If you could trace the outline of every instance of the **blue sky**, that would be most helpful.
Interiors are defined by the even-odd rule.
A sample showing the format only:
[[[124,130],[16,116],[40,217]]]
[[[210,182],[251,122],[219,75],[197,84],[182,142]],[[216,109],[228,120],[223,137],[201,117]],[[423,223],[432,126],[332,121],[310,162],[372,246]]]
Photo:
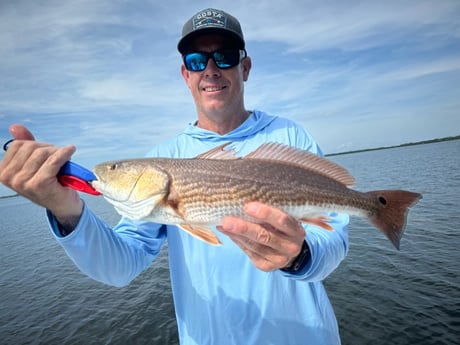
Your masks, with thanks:
[[[246,106],[291,118],[304,126],[318,141],[326,153],[398,144],[460,134],[460,4],[459,0],[359,1],[298,1],[294,0],[264,1],[201,1],[171,0],[164,2],[141,0],[72,1],[46,0],[38,2],[18,0],[0,2],[0,137],[2,143],[9,138],[8,125],[21,122],[29,127],[38,139],[58,145],[75,144],[78,148],[73,160],[90,168],[96,163],[110,159],[140,157],[154,145],[174,135],[195,119],[195,106],[180,74],[181,60],[176,48],[183,23],[197,11],[211,6],[223,9],[240,19],[253,65],[246,87]]]

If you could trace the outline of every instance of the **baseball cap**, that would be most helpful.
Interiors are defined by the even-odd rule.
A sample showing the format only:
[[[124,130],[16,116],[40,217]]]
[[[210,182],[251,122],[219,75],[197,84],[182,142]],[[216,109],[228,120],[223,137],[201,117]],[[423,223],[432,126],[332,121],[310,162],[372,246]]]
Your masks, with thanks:
[[[211,33],[215,32],[227,36],[237,45],[236,48],[243,49],[245,48],[245,42],[239,21],[234,17],[224,11],[211,8],[209,8],[198,12],[189,19],[184,25],[182,31],[182,37],[179,42],[177,47],[180,53],[184,54],[191,40],[203,33]]]

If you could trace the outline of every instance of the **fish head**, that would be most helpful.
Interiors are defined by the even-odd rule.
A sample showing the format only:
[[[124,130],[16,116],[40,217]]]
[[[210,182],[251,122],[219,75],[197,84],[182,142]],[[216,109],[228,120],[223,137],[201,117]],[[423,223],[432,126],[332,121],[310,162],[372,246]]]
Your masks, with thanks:
[[[147,159],[133,159],[135,160],[111,161],[102,163],[95,166],[94,171],[97,179],[91,183],[94,188],[100,192],[109,202],[114,201],[118,203],[139,203],[147,200],[151,200],[156,203],[163,199],[168,193],[169,187],[169,175],[160,168]]]

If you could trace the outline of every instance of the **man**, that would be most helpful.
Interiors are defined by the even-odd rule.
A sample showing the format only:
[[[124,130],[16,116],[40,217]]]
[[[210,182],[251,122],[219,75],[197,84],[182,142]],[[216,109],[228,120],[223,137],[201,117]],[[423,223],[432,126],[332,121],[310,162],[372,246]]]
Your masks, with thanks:
[[[123,218],[115,228],[111,229],[84,205],[75,191],[61,186],[56,179],[57,171],[71,156],[76,149],[72,146],[60,148],[34,141],[31,133],[21,126],[11,126],[11,132],[16,139],[10,146],[0,167],[0,181],[46,209],[52,231],[69,256],[82,271],[96,280],[116,286],[125,286],[156,258],[164,241],[168,238],[171,280],[181,344],[340,344],[336,319],[321,281],[336,268],[346,254],[348,246],[347,228],[348,216],[332,214],[330,223],[336,230],[331,232],[312,226],[301,225],[294,219],[278,210],[259,203],[248,203],[244,211],[261,222],[257,224],[232,217],[225,218],[219,227],[222,246],[213,247],[194,238],[176,227]],[[256,110],[247,111],[244,104],[244,82],[248,79],[252,61],[246,54],[244,37],[238,20],[224,11],[208,9],[199,12],[185,23],[178,49],[183,56],[182,75],[195,101],[197,114],[197,121],[171,140],[153,149],[148,155],[181,158],[194,157],[223,143],[231,142],[238,155],[243,156],[267,141],[278,142],[321,154],[319,147],[308,133],[291,121]]]

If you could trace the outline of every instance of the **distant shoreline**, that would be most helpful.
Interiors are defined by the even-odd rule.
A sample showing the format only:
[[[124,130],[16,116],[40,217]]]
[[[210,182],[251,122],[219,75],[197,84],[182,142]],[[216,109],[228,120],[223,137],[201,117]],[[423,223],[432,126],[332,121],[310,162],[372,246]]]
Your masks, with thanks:
[[[21,196],[18,194],[15,194],[11,195],[0,195],[0,199],[11,198]]]
[[[371,151],[382,150],[401,147],[412,146],[426,144],[430,144],[440,142],[456,140],[460,140],[460,135],[456,136],[453,136],[447,137],[428,140],[417,142],[413,142],[397,145],[389,146],[374,148],[363,149],[350,151],[347,151],[336,153],[325,154],[326,157],[342,155]]]

